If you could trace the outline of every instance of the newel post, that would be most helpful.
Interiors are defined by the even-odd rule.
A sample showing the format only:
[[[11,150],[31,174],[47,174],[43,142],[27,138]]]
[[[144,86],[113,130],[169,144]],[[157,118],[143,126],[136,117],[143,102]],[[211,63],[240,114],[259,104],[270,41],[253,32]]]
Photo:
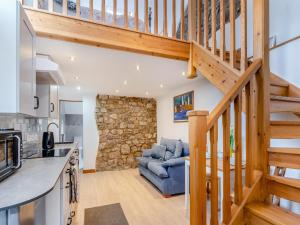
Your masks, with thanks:
[[[206,225],[206,156],[207,134],[207,121],[208,111],[194,111],[189,114],[189,139],[190,161],[190,225]]]
[[[267,151],[270,145],[270,78],[269,55],[269,0],[254,0],[253,3],[253,42],[253,56],[254,60],[261,58],[262,60],[262,66],[258,72],[256,76],[257,88],[256,86],[257,98],[257,116],[256,120],[257,128],[257,146],[254,153],[253,158],[254,169],[263,171],[264,177],[268,174],[268,156]],[[268,190],[264,189],[264,193],[266,194]],[[267,187],[264,184],[263,187]]]

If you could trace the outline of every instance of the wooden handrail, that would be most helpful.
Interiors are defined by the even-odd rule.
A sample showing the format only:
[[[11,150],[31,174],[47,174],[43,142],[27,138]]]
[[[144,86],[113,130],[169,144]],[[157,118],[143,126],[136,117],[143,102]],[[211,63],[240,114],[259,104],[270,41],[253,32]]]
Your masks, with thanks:
[[[224,96],[222,100],[210,114],[209,113],[208,120],[207,129],[210,130],[214,124],[234,100],[236,97],[242,90],[252,77],[259,69],[261,67],[262,63],[261,59],[256,59],[242,75],[240,78],[228,93]]]
[[[270,48],[270,51],[276,49],[285,45],[294,41],[298,39],[300,39],[300,35],[299,35],[295,37],[294,37],[282,42],[283,43],[281,43]]]

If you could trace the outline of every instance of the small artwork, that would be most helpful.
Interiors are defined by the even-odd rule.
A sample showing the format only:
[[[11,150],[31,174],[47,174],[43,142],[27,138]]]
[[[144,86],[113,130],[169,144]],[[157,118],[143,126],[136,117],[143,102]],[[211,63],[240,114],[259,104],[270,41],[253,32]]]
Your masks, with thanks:
[[[194,91],[191,91],[174,97],[174,122],[184,122],[188,121],[188,112],[194,110]]]

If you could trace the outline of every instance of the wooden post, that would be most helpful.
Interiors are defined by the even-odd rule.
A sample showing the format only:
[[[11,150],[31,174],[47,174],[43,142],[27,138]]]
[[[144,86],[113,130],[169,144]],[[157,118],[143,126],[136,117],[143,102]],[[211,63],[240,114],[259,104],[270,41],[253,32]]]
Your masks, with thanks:
[[[68,9],[67,0],[63,0],[63,12],[62,10],[63,14],[63,15],[67,15],[68,13]],[[34,2],[37,2],[37,0],[34,0]]]
[[[220,0],[220,57],[222,61],[225,61],[226,48],[225,35],[225,0]]]
[[[195,41],[196,39],[196,1],[194,0],[189,0],[188,3],[188,28],[189,40],[191,41]]]
[[[138,5],[138,0],[135,0],[134,3],[134,16],[135,26],[135,30],[139,30],[139,17],[138,8],[139,10]]]
[[[241,0],[241,67],[241,72],[244,72],[248,66],[247,47],[247,0]]]
[[[163,0],[163,34],[166,38],[168,35],[168,22],[167,7],[167,0]]]
[[[176,0],[172,0],[172,37],[175,38],[176,38]]]
[[[223,222],[224,224],[228,224],[231,218],[231,212],[230,183],[230,110],[229,106],[223,114],[222,113],[223,133],[223,205],[222,203],[223,211]]]
[[[148,7],[148,0],[145,0],[144,3],[144,24],[145,32],[148,33],[149,31],[149,22]]]
[[[76,17],[80,18],[80,11],[81,7],[80,4],[80,0],[76,0]]]
[[[207,49],[209,45],[209,34],[208,25],[209,21],[208,16],[208,0],[204,0],[204,48],[206,48]]]
[[[106,2],[105,1],[107,0],[102,0],[101,7],[101,19],[104,24],[106,20]]]
[[[206,162],[207,128],[207,121],[208,111],[194,111],[189,114],[189,138],[190,160],[190,225],[206,225]]]
[[[89,20],[93,20],[94,18],[94,11],[93,0],[89,0]]]
[[[211,221],[210,225],[218,225],[218,194],[219,196],[218,189],[218,123],[216,122],[210,131],[210,137],[211,157]]]
[[[201,46],[203,41],[202,26],[202,0],[198,0],[197,9],[198,16],[197,19],[198,19],[197,22],[197,41]]]
[[[263,171],[264,178],[269,173],[268,164],[268,156],[267,151],[270,146],[270,94],[269,90],[270,86],[270,78],[269,55],[269,0],[253,0],[253,18],[254,22],[253,31],[254,36],[253,53],[253,59],[262,58],[262,66],[256,76],[257,86],[257,144],[256,152],[254,152],[254,169],[258,169]],[[268,185],[263,185],[265,196],[267,198],[267,193],[266,186]]]
[[[157,35],[158,35],[158,0],[154,0],[154,34]]]
[[[117,17],[117,0],[113,0],[113,25],[116,25]]]
[[[242,183],[242,93],[240,93],[236,98],[234,101],[235,121],[234,137],[235,143],[235,171],[234,196],[234,202],[236,205],[240,205],[242,201],[243,194],[242,189],[243,188]]]
[[[184,15],[185,17],[184,12],[185,12],[184,5],[184,0],[181,0],[180,13],[181,11],[181,38],[183,41],[184,37],[185,28],[185,24],[184,20],[185,22]]]
[[[233,0],[230,0],[230,63],[233,68],[235,68],[236,62],[236,53],[235,48],[236,50],[235,43],[236,45],[235,30],[235,2],[237,1]]]
[[[216,55],[216,28],[217,24],[216,17],[216,0],[211,0],[211,13],[212,17],[211,22],[211,50],[212,54]]]
[[[190,79],[192,79],[196,77],[197,76],[196,72],[196,68],[193,65],[193,42],[191,42],[190,45],[190,51],[188,63],[188,69],[187,74],[188,72],[187,77]]]
[[[128,0],[124,0],[124,24],[125,28],[128,28]]]

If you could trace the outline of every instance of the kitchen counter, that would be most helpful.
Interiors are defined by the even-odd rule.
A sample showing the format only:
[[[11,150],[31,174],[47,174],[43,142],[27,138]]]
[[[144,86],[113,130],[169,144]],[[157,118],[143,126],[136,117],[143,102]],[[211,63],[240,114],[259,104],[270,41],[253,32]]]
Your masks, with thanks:
[[[18,170],[11,176],[0,183],[0,211],[6,209],[16,207],[33,201],[37,199],[42,197],[47,194],[53,189],[70,157],[74,151],[75,145],[73,144],[60,144],[55,146],[55,149],[66,148],[71,148],[71,151],[64,157],[43,158],[29,159],[24,160],[21,168]]]

